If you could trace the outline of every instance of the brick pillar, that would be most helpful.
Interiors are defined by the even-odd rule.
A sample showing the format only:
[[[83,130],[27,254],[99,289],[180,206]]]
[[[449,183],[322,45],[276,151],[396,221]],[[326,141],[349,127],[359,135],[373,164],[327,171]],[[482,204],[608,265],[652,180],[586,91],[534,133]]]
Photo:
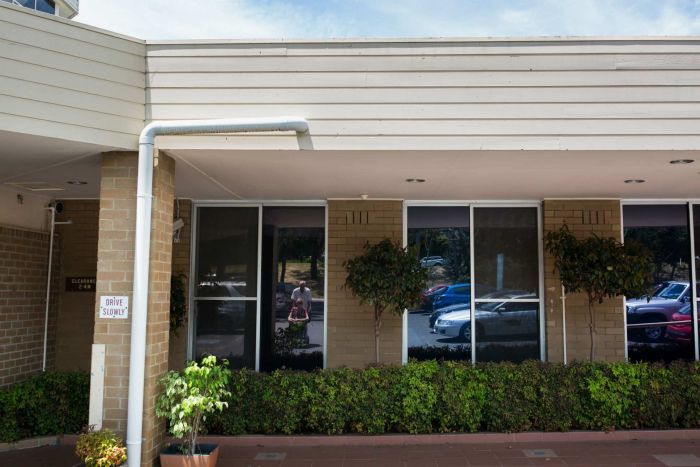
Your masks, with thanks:
[[[124,437],[126,429],[131,319],[131,309],[128,319],[111,319],[99,318],[100,297],[106,295],[128,296],[132,304],[133,270],[136,208],[137,153],[115,152],[103,154],[101,179],[94,343],[105,345],[103,407],[102,416],[103,426],[114,430]],[[150,265],[144,400],[142,465],[152,465],[164,438],[164,424],[155,419],[154,403],[157,392],[157,380],[168,370],[169,298],[172,245],[172,223],[175,161],[161,153],[153,177],[153,204]],[[96,385],[96,376],[93,375],[92,385]]]
[[[173,243],[172,262],[172,275],[178,275],[183,274],[185,277],[184,281],[185,285],[185,303],[189,304],[189,287],[187,286],[190,274],[190,245],[192,201],[185,199],[178,199],[175,205],[174,219],[179,218],[183,220],[185,226],[180,230],[178,241]],[[187,321],[176,332],[170,334],[169,351],[169,368],[173,370],[181,370],[185,365],[187,358],[187,350],[188,336]]]
[[[555,230],[565,223],[578,238],[584,238],[593,234],[603,237],[611,237],[621,241],[620,200],[544,200],[544,233]],[[597,333],[596,338],[596,359],[606,361],[623,361],[625,352],[623,302],[621,296],[595,305],[594,309]],[[561,362],[563,358],[561,284],[554,270],[554,260],[545,250],[544,261],[545,302],[546,310],[546,336],[547,360],[551,362]],[[567,355],[569,361],[589,359],[590,345],[587,299],[584,294],[567,295],[566,306]]]
[[[327,346],[327,361],[328,367],[348,366],[353,367],[362,367],[375,362],[374,339],[374,318],[370,307],[360,306],[358,301],[349,290],[344,289],[346,273],[342,265],[344,261],[362,253],[364,244],[368,241],[373,244],[385,238],[401,242],[403,234],[403,209],[401,201],[360,201],[330,200],[328,204],[328,249]],[[385,311],[383,318],[380,340],[380,355],[381,363],[390,364],[400,364],[402,353],[402,318]]]

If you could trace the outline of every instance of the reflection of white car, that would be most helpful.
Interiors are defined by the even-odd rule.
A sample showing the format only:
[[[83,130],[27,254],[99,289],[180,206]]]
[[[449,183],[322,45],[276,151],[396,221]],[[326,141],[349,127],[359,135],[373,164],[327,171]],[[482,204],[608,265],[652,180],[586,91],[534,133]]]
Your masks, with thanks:
[[[490,302],[477,304],[476,319],[476,329],[477,337],[536,334],[538,330],[538,303],[528,302]],[[435,332],[446,337],[460,338],[467,342],[471,342],[471,312],[467,305],[467,308],[446,313],[438,318],[435,325]],[[535,295],[520,295],[512,298],[531,299]]]
[[[426,268],[432,267],[435,266],[442,266],[444,263],[444,259],[440,256],[429,256],[427,257],[423,257],[420,261],[421,267]]]

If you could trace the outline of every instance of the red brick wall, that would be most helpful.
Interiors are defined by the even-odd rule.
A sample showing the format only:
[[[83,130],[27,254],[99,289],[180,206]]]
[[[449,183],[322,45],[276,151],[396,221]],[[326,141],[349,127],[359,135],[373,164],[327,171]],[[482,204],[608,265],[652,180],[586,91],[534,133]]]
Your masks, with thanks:
[[[0,226],[0,387],[19,382],[36,373],[42,370],[46,285],[48,266],[49,234]],[[55,339],[59,261],[60,242],[56,239],[54,245],[53,278],[49,324],[47,355],[47,368],[53,369],[55,360]]]

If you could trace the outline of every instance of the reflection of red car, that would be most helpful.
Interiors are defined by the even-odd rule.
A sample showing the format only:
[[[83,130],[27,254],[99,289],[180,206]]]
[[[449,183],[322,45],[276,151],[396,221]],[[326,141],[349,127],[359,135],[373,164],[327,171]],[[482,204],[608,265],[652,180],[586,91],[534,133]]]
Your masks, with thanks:
[[[443,284],[439,284],[434,286],[427,289],[421,293],[421,305],[422,309],[432,311],[432,306],[435,298],[443,294],[447,290],[448,286]]]
[[[677,322],[677,324],[667,326],[667,336],[669,339],[681,342],[692,342],[693,336],[693,332],[691,308],[690,303],[672,315],[672,321]]]

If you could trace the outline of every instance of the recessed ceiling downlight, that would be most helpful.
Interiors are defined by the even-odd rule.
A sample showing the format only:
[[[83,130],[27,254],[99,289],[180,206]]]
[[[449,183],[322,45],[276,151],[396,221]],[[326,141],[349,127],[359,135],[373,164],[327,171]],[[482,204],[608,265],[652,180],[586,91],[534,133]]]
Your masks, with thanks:
[[[674,160],[672,160],[671,159],[670,164],[676,165],[677,164],[690,164],[694,162],[696,162],[692,159],[678,159]]]
[[[405,181],[409,183],[423,183],[427,180],[420,178],[407,178]]]
[[[641,179],[628,179],[624,181],[624,183],[631,184],[638,184],[645,183],[645,180]]]

